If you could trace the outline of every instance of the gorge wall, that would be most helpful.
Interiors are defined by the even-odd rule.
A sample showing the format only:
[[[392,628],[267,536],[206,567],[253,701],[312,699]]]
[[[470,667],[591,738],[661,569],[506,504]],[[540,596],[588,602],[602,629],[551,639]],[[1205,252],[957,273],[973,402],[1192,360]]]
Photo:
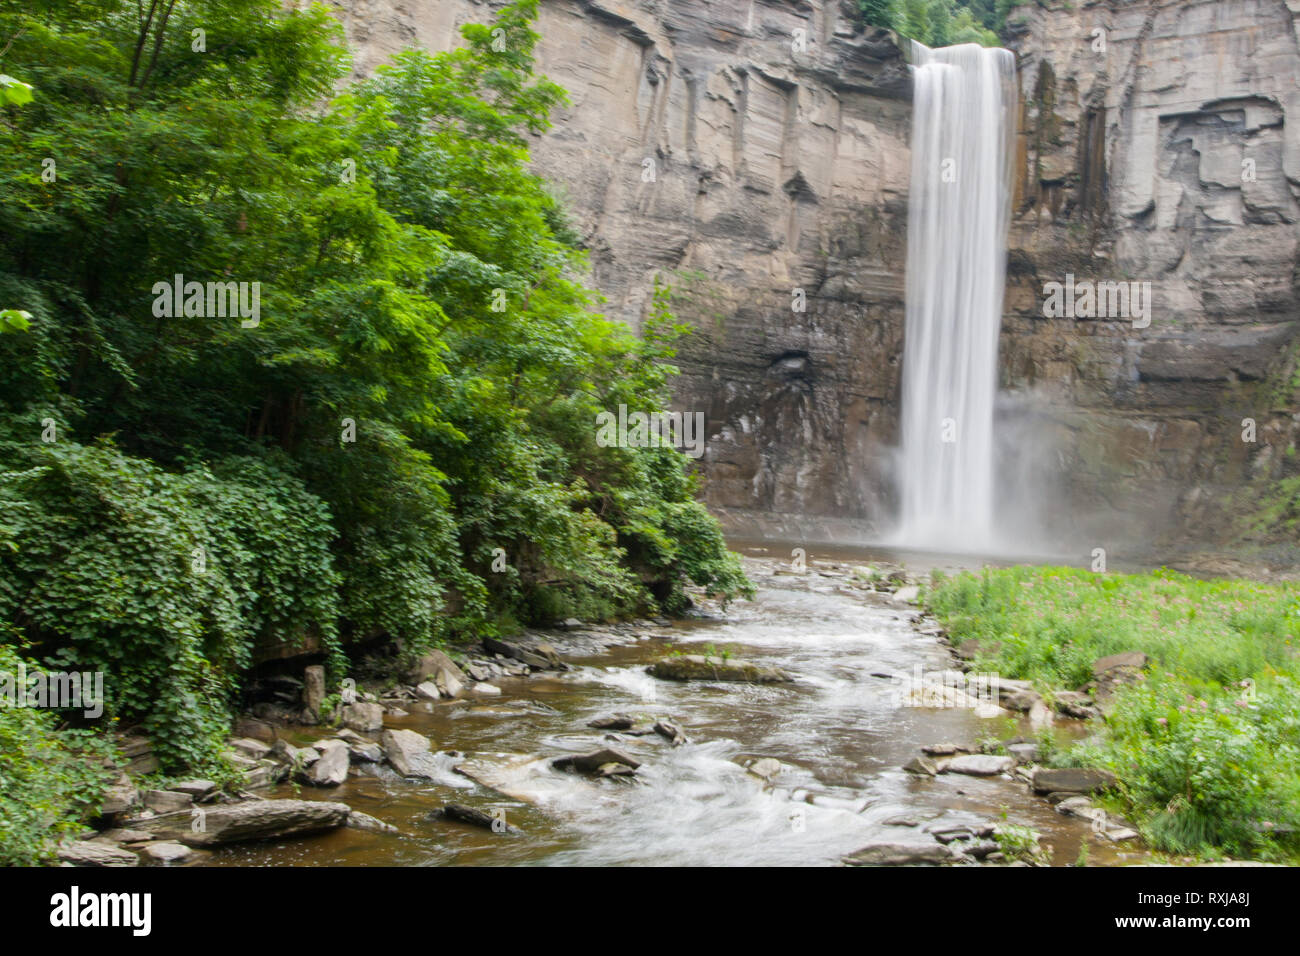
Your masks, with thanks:
[[[1168,535],[1186,545],[1237,545],[1253,513],[1278,491],[1277,481],[1297,474],[1295,367],[1300,154],[1300,3],[1277,0],[1142,0],[1019,6],[1008,19],[1009,46],[1018,54],[1022,112],[1001,360],[1008,413],[1034,425],[1030,433],[1056,450],[1059,513],[1086,519],[1061,533],[1078,539],[1077,550]],[[1043,283],[1065,281],[1066,274],[1095,281],[1149,280],[1152,297],[1149,325],[1122,319],[1043,318]]]
[[[553,181],[568,203],[610,315],[638,325],[658,277],[672,287],[674,315],[696,328],[678,357],[677,406],[706,414],[705,500],[736,527],[758,515],[766,527],[802,535],[801,523],[820,515],[872,519],[889,513],[889,451],[896,441],[903,310],[910,121],[908,69],[891,33],[863,30],[851,17],[853,4],[773,0],[542,0],[538,69],[568,90],[571,102],[533,147],[534,167]],[[343,0],[338,13],[359,53],[355,68],[364,74],[408,44],[443,50],[456,42],[463,22],[486,22],[495,3],[453,0],[423,5],[390,0]]]
[[[1099,545],[1122,552],[1162,535],[1223,543],[1239,532],[1235,511],[1294,473],[1296,266],[1300,142],[1300,69],[1300,0],[1150,0],[1074,3],[1049,0],[1016,8],[1008,19],[1008,44],[1018,55],[1021,115],[1001,361],[1006,520],[1040,512],[1056,551],[1084,556]],[[672,287],[674,312],[697,329],[679,356],[678,408],[706,413],[705,501],[732,526],[824,540],[845,518],[869,532],[891,516],[902,343],[911,92],[907,66],[893,34],[859,25],[853,0],[542,0],[538,67],[570,92],[571,103],[533,147],[534,165],[566,197],[610,315],[638,324],[658,278]],[[409,44],[443,50],[457,42],[460,24],[488,20],[495,0],[336,0],[363,74]],[[1043,286],[1068,274],[1080,279],[1151,281],[1152,320],[1043,318]],[[1257,421],[1257,442],[1242,442],[1243,417]]]

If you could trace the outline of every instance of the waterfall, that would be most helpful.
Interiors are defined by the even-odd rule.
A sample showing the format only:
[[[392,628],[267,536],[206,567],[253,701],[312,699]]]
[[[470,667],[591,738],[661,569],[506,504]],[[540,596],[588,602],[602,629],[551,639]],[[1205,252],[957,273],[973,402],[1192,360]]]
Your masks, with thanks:
[[[1014,56],[1010,51],[967,44],[934,50],[913,43],[914,105],[906,283],[906,322],[902,384],[901,516],[897,539],[900,544],[947,550],[988,550],[994,531],[994,403],[997,384],[997,356],[1004,287],[1015,105]]]

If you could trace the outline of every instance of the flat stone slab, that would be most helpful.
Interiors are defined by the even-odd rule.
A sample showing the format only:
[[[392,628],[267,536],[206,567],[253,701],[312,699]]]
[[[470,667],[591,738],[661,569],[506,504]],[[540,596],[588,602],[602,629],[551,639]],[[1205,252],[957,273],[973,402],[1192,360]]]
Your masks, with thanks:
[[[191,847],[204,847],[249,841],[274,840],[331,830],[344,825],[352,810],[345,804],[336,802],[279,799],[275,800],[254,800],[244,803],[171,814],[133,823],[133,828],[150,832],[161,839],[179,842]]]
[[[97,867],[131,867],[139,865],[139,858],[135,853],[107,844],[88,841],[69,843],[59,849],[57,855],[59,860],[74,866]]]
[[[1015,765],[1015,758],[1010,756],[975,754],[957,756],[949,761],[943,769],[944,773],[956,773],[974,776],[994,776],[1011,770]]]
[[[920,865],[941,865],[952,862],[959,856],[947,847],[937,843],[923,844],[877,843],[866,846],[843,857],[841,861],[850,866],[897,866]]]

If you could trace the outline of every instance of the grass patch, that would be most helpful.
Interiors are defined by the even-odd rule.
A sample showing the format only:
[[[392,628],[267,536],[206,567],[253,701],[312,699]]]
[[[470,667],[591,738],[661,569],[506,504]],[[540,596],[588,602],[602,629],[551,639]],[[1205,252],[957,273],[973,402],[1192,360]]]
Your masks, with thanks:
[[[1094,659],[1123,651],[1143,651],[1154,660],[1144,682],[1118,692],[1098,735],[1057,755],[1054,762],[1108,767],[1120,778],[1120,799],[1149,842],[1160,850],[1211,857],[1222,854],[1295,860],[1300,819],[1300,587],[1229,580],[1200,580],[1166,570],[1141,575],[1099,574],[1073,568],[1021,566],[946,577],[937,573],[925,601],[956,643],[979,640],[978,667],[1010,678],[1031,679],[1044,691],[1079,688],[1091,680]]]

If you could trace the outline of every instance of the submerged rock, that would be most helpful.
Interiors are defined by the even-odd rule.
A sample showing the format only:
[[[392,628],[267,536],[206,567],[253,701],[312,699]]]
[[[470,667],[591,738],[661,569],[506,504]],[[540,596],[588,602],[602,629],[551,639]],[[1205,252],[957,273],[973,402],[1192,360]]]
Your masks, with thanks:
[[[746,768],[748,772],[768,782],[782,770],[782,764],[774,758],[765,757],[756,760]]]
[[[697,655],[681,655],[663,659],[650,666],[647,671],[657,678],[682,681],[719,681],[757,683],[784,683],[794,681],[791,676],[777,667],[744,661]]]
[[[504,814],[497,816],[476,808],[458,804],[448,804],[439,810],[433,811],[432,817],[473,825],[499,833],[505,832],[514,833],[520,832],[518,828],[505,822]]]
[[[349,815],[345,825],[349,828],[374,832],[389,833],[399,833],[398,828],[366,813],[353,809]]]
[[[607,776],[624,773],[631,773],[641,766],[640,762],[620,751],[610,748],[603,748],[586,754],[565,756],[554,759],[550,764],[554,769],[576,771],[581,773]]]
[[[622,731],[631,729],[635,723],[634,719],[628,715],[620,713],[594,719],[586,725],[592,728],[603,730]]]

